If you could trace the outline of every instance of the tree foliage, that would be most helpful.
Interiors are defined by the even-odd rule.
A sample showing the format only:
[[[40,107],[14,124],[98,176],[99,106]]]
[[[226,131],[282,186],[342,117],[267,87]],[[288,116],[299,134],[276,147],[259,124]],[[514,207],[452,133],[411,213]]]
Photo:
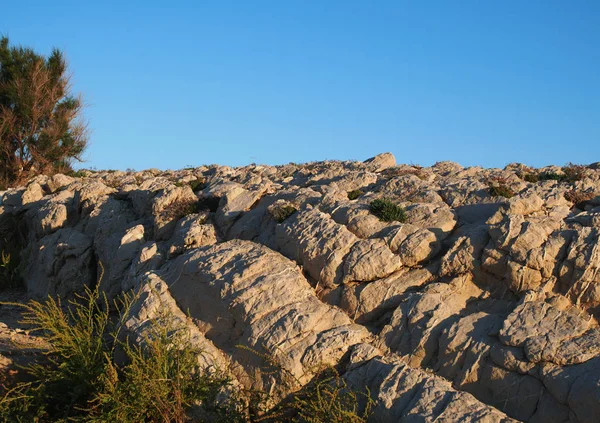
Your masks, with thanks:
[[[66,62],[63,53],[55,48],[47,58],[38,54],[29,48],[9,46],[8,37],[0,37],[0,184],[16,184],[38,173],[64,172],[70,169],[70,165],[73,160],[80,160],[88,140],[87,128],[81,118],[82,104],[81,98],[72,94]]]

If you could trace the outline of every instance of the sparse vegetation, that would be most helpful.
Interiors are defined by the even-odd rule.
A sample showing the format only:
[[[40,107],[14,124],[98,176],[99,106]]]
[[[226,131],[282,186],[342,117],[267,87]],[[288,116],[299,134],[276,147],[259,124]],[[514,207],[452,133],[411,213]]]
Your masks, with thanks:
[[[347,195],[349,200],[355,200],[364,194],[364,192],[359,189],[354,190],[350,191],[349,191]]]
[[[508,179],[502,176],[496,176],[488,179],[489,192],[492,197],[499,197],[510,198],[514,196],[515,192],[510,188]]]
[[[571,163],[569,163],[561,168],[565,176],[565,180],[569,182],[574,182],[579,181],[584,178],[586,167],[582,165],[578,165]]]
[[[290,203],[285,201],[279,201],[269,206],[268,211],[274,220],[281,224],[283,222],[292,215],[297,212],[296,207]]]
[[[165,221],[178,220],[183,217],[198,211],[199,205],[198,201],[193,199],[180,198],[176,200],[171,203],[162,211],[161,216]]]
[[[363,392],[357,392],[349,388],[344,379],[340,377],[335,369],[329,368],[317,376],[316,381],[304,389],[294,397],[293,406],[297,414],[293,422],[304,423],[328,423],[332,422],[355,423],[366,423],[370,414],[373,403],[369,391]],[[361,396],[365,404],[362,411],[358,410]]]
[[[414,175],[423,180],[427,179],[427,174],[420,165],[413,164],[409,166],[407,165],[393,167],[386,169],[382,172],[382,175],[390,178],[403,176],[408,175]]]
[[[80,178],[88,176],[89,172],[91,172],[90,170],[84,169],[79,169],[77,170],[73,170],[66,172],[66,174],[67,176]]]
[[[490,195],[494,197],[499,197],[510,198],[514,196],[515,194],[513,190],[509,187],[506,185],[493,185],[491,186],[490,187]]]
[[[566,192],[565,192],[564,196],[566,200],[572,202],[576,208],[583,210],[585,207],[587,202],[591,200],[597,196],[594,192],[588,191],[571,190]]]
[[[113,320],[108,311],[108,301],[95,290],[87,289],[85,294],[70,302],[66,311],[60,301],[50,298],[43,302],[32,301],[25,305],[25,323],[30,325],[47,339],[51,348],[44,360],[25,368],[30,380],[5,389],[0,400],[0,421],[13,422],[61,422],[72,421],[105,423],[118,421],[127,423],[150,422],[188,422],[187,411],[194,404],[213,405],[218,390],[230,382],[218,372],[208,373],[198,367],[197,351],[190,342],[188,333],[165,314],[160,320],[152,325],[143,346],[133,346],[119,339],[133,296],[128,296],[116,305],[122,314]],[[116,364],[115,351],[119,346],[126,355],[125,364]],[[216,413],[229,411],[215,404]]]
[[[0,251],[0,290],[13,289],[20,286],[22,283],[19,273],[19,263],[18,256],[4,250]]]
[[[205,180],[201,178],[200,178],[192,180],[186,183],[178,182],[175,183],[175,186],[180,187],[182,187],[186,185],[186,184],[195,192],[204,188],[205,186]]]
[[[23,369],[29,380],[0,387],[0,422],[89,422],[98,423],[121,422],[128,423],[205,421],[191,418],[191,410],[201,408],[200,416],[211,416],[207,421],[236,423],[265,421],[322,423],[329,422],[366,423],[373,403],[367,392],[354,392],[332,368],[320,372],[313,382],[287,400],[271,409],[266,408],[270,394],[260,391],[245,392],[233,389],[223,398],[223,392],[232,386],[229,378],[218,369],[207,370],[199,367],[197,356],[202,352],[192,346],[189,333],[184,326],[178,325],[166,309],[154,320],[146,331],[141,345],[133,345],[121,336],[136,296],[128,295],[115,302],[116,316],[110,316],[108,299],[96,290],[86,289],[84,294],[64,305],[57,299],[49,298],[44,302],[31,301],[27,304],[17,304],[25,309],[25,322],[48,341],[50,349],[44,358]],[[116,361],[117,350],[125,354],[125,360]],[[264,411],[257,414],[246,408],[251,405]],[[254,397],[254,404],[241,398]],[[359,413],[359,403],[366,404]]]
[[[371,213],[378,217],[381,221],[388,222],[396,221],[401,223],[406,222],[407,218],[406,212],[403,208],[399,206],[389,199],[384,198],[380,199],[373,200],[370,204],[369,208]]]
[[[561,168],[562,173],[551,171],[537,172],[531,169],[518,175],[527,182],[534,183],[544,181],[575,182],[581,180],[585,175],[586,166],[578,165],[571,163],[569,163]]]
[[[526,182],[535,183],[539,182],[539,178],[537,174],[535,173],[526,173],[522,175],[522,179],[526,181]]]

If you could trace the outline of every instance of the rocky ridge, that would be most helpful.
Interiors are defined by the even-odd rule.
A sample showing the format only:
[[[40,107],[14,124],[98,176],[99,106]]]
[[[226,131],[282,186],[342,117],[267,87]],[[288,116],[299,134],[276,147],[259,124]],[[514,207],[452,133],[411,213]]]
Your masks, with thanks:
[[[299,165],[230,167],[206,166],[178,171],[90,172],[79,178],[62,175],[36,177],[23,187],[3,192],[0,208],[1,231],[20,241],[21,274],[31,297],[68,296],[86,286],[94,286],[102,271],[101,289],[111,297],[130,289],[145,290],[127,327],[138,335],[161,307],[167,307],[191,328],[194,341],[203,347],[205,364],[230,367],[239,383],[273,391],[284,390],[277,380],[291,373],[300,385],[308,382],[316,365],[336,364],[351,387],[368,388],[376,403],[372,421],[458,421],[595,422],[600,414],[600,176],[599,166],[533,169],[515,163],[503,169],[466,168],[446,161],[427,168],[398,164],[389,152],[363,162],[331,161]],[[384,222],[370,212],[370,202],[379,198],[388,198],[406,209],[406,222]],[[261,372],[262,356],[236,347],[240,344],[274,358],[281,372]],[[160,302],[148,293],[159,292]]]

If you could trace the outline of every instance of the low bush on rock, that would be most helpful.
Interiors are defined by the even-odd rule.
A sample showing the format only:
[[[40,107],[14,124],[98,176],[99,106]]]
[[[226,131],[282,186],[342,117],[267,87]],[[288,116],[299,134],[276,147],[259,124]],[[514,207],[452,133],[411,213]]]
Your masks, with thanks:
[[[510,198],[514,196],[515,192],[509,187],[508,183],[509,183],[507,179],[503,177],[493,177],[488,180],[489,192],[492,197],[499,197]]]
[[[539,182],[539,178],[537,174],[533,173],[524,173],[526,174],[522,175],[522,179],[526,181],[526,182],[535,183]]]
[[[192,190],[194,192],[204,189],[205,185],[205,180],[201,178],[199,178],[186,182],[188,183],[177,182],[176,181],[175,186],[179,187],[183,187],[187,184]]]
[[[490,195],[494,197],[499,197],[510,198],[514,196],[515,194],[513,190],[509,187],[505,185],[494,185],[490,187]]]
[[[368,391],[364,392],[359,392],[349,389],[344,379],[333,369],[327,369],[317,376],[314,382],[294,397],[293,406],[297,413],[296,422],[320,423],[338,422],[357,423],[366,423],[371,411],[373,403]],[[365,403],[363,410],[358,410],[361,397]]]
[[[117,309],[116,315],[111,314],[108,299],[96,290],[86,289],[84,294],[65,304],[50,296],[45,302],[31,301],[26,304],[12,304],[25,309],[23,322],[44,337],[50,347],[43,358],[23,368],[24,378],[10,385],[0,385],[0,422],[18,422],[163,423],[205,422],[222,423],[284,422],[295,423],[366,423],[373,403],[368,392],[358,393],[348,388],[342,378],[330,368],[318,374],[313,382],[283,402],[269,408],[270,394],[262,391],[233,389],[231,381],[220,369],[207,370],[199,368],[198,355],[203,353],[193,346],[187,329],[165,312],[152,322],[140,345],[133,345],[123,336],[125,323],[130,315],[136,295],[125,295],[111,306]]]
[[[161,214],[161,218],[166,221],[178,220],[183,217],[193,213],[196,213],[199,208],[199,203],[197,200],[193,200],[185,198],[182,198],[174,201],[162,210]]]
[[[389,199],[384,198],[380,199],[373,200],[370,204],[369,208],[371,213],[378,217],[381,221],[388,222],[396,221],[402,223],[407,220],[407,216],[405,210],[400,206],[399,206]]]
[[[356,190],[349,191],[347,195],[349,200],[355,200],[364,194],[364,192],[358,189]]]
[[[582,180],[585,175],[586,166],[578,165],[571,163],[569,163],[562,167],[561,172],[547,171],[539,173],[531,169],[526,172],[522,172],[519,176],[527,182],[534,183],[545,181],[570,182],[576,182]]]
[[[21,286],[22,282],[19,273],[19,263],[16,258],[17,256],[3,250],[0,253],[0,290],[13,289]]]
[[[569,182],[574,182],[582,180],[585,174],[586,167],[582,165],[577,165],[572,163],[569,163],[561,168],[564,174],[564,179]]]
[[[297,208],[292,204],[286,201],[277,201],[270,206],[269,205],[268,211],[272,218],[279,223],[283,223],[286,219],[292,215],[297,212]]]
[[[133,297],[127,297],[118,304],[121,313],[119,318],[110,318],[108,300],[96,290],[86,289],[85,294],[70,302],[66,307],[57,299],[49,298],[44,302],[32,301],[22,306],[25,310],[24,322],[43,335],[51,347],[43,360],[23,369],[29,381],[6,387],[0,398],[0,422],[61,422],[70,421],[93,422],[188,422],[187,410],[196,403],[209,404],[214,403],[215,393],[229,381],[218,373],[208,374],[198,368],[197,351],[191,344],[184,328],[176,326],[169,318],[151,328],[143,346],[133,346],[119,340]],[[126,354],[125,364],[117,364],[114,353],[120,347]]]
[[[587,192],[576,190],[571,190],[566,192],[565,192],[564,196],[566,200],[571,202],[579,209],[585,209],[586,203],[596,197],[596,193],[588,191]]]
[[[427,180],[427,174],[420,165],[406,165],[402,166],[398,166],[389,168],[383,171],[381,174],[389,178],[398,177],[408,175],[413,175],[417,176],[420,180]]]

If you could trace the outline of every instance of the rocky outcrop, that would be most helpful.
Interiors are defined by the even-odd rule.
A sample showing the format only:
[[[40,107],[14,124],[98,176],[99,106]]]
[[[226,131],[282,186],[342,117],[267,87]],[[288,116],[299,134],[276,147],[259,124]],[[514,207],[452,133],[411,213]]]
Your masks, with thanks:
[[[600,247],[600,170],[596,167],[532,169],[514,164],[502,169],[467,168],[446,161],[427,168],[398,164],[388,152],[363,162],[327,162],[234,168],[214,165],[178,171],[90,172],[83,178],[39,176],[23,186],[1,193],[0,229],[10,242],[0,240],[1,249],[20,247],[20,271],[31,297],[67,296],[96,283],[111,298],[129,290],[139,294],[125,329],[142,343],[147,326],[165,312],[190,331],[193,341],[205,354],[198,358],[206,369],[226,368],[240,386],[263,388],[280,398],[309,382],[318,365],[335,365],[350,386],[363,391],[367,387],[374,402],[373,421],[457,421],[595,422],[600,412]],[[385,222],[371,212],[370,202],[384,197],[404,209],[406,221]]]

